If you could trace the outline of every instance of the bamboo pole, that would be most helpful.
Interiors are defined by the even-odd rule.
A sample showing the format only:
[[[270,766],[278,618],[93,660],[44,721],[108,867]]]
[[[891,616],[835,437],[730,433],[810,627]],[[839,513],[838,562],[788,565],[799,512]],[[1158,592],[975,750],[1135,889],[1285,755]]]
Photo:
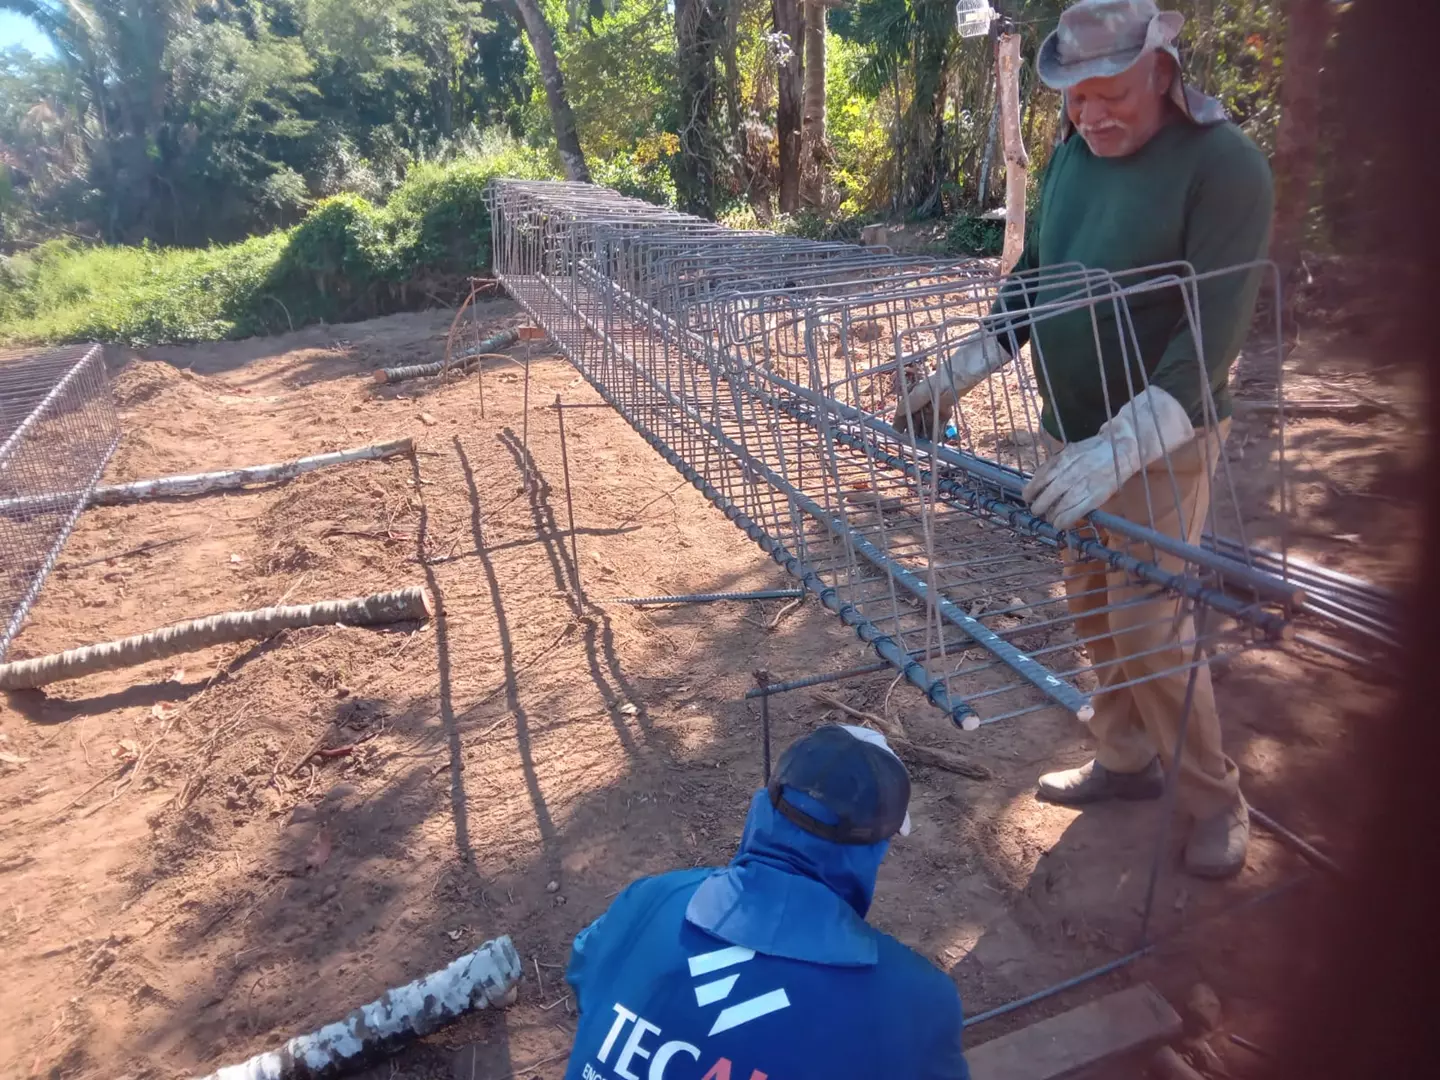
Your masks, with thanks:
[[[996,46],[996,66],[997,92],[1003,153],[1006,165],[1006,221],[1002,268],[1007,274],[1021,257],[1025,239],[1026,193],[1029,159],[1023,143],[1020,123],[1019,76],[1021,65],[1020,49],[1021,39],[1017,33],[1000,33]]]
[[[427,619],[434,614],[433,600],[425,588],[413,587],[361,597],[214,615],[177,624],[119,640],[82,647],[42,657],[0,665],[0,689],[29,689],[102,671],[134,665],[218,644],[270,637],[282,630],[321,625],[372,625]]]

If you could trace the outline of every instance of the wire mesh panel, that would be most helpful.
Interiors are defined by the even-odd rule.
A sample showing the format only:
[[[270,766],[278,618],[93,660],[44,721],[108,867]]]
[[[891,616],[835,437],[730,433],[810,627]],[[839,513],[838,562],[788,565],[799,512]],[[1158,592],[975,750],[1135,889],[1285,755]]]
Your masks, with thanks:
[[[100,347],[92,345],[23,353],[0,353],[0,659],[5,655],[118,443],[119,426]]]
[[[1112,274],[1066,265],[1002,279],[985,261],[943,261],[732,230],[586,185],[500,181],[491,188],[498,275],[609,403],[740,527],[963,728],[1054,706],[1088,719],[1095,698],[1154,681],[1181,682],[1217,648],[1283,639],[1301,592],[1277,567],[1251,565],[1239,498],[1224,455],[1225,385],[1204,362],[1204,301],[1228,280],[1252,285],[1266,270],[1256,265],[1203,276],[1180,264]],[[1105,425],[1148,386],[1155,346],[1146,334],[1167,318],[1184,386],[1193,384],[1197,438],[1139,470],[1121,515],[1108,508],[1063,531],[1031,514],[1022,493],[1027,479],[1066,443],[1107,438]],[[997,358],[994,370],[963,397],[947,432],[920,439],[893,414],[911,386],[978,341]],[[1066,430],[1053,383],[1088,362],[1094,430]],[[1051,342],[1095,340],[1092,357],[1073,345],[1052,356]],[[1201,544],[1203,535],[1236,539],[1222,554]]]

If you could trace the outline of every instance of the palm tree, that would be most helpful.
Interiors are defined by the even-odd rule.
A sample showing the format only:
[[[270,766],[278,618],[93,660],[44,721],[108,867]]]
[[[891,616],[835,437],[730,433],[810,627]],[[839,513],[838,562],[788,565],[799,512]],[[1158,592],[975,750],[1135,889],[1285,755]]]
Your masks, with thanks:
[[[193,0],[0,0],[0,8],[29,17],[50,39],[61,62],[71,69],[84,89],[90,126],[91,183],[106,197],[108,218],[101,227],[113,239],[143,227],[153,205],[156,172],[154,151],[169,100],[170,77],[165,58],[170,42],[193,10]]]

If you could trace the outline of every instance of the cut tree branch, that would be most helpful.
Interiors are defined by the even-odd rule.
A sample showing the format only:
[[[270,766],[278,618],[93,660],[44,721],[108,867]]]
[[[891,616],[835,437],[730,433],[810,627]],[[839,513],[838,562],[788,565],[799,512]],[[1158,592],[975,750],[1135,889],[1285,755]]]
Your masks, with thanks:
[[[199,474],[185,474],[98,487],[93,492],[86,506],[127,504],[144,500],[206,494],[239,489],[251,484],[283,482],[318,469],[365,460],[376,460],[412,454],[414,450],[412,438],[407,438],[282,462]],[[41,495],[0,500],[0,515],[43,512],[74,504],[75,493],[54,492]]]
[[[873,727],[882,733],[896,755],[909,764],[933,767],[977,780],[988,780],[994,777],[989,769],[952,752],[924,746],[911,742],[902,727],[875,714],[857,709],[826,693],[818,692],[813,695],[819,703],[838,710]]]
[[[379,444],[307,457],[285,462],[200,474],[172,476],[117,485],[97,487],[91,500],[91,505],[114,505],[157,498],[203,494],[235,489],[254,483],[272,483],[286,481],[308,472],[335,465],[407,455],[413,451],[413,441],[408,437]]]
[[[1019,77],[1021,64],[1019,35],[1012,33],[1000,34],[996,47],[997,102],[1003,151],[1006,167],[1006,221],[1002,263],[1002,269],[1008,273],[1019,259],[1023,251],[1025,238],[1026,192],[1029,160],[1022,139],[1020,114]]]
[[[211,1074],[206,1080],[311,1080],[339,1076],[457,1020],[472,1011],[490,1007],[501,1008],[513,1003],[524,967],[510,938],[504,935],[451,962],[446,968],[382,994],[378,999],[353,1011],[345,1019],[325,1025],[312,1033],[292,1038],[281,1047]]]
[[[415,587],[355,598],[221,614],[177,624],[116,641],[78,648],[42,657],[0,665],[0,689],[29,689],[102,671],[120,668],[224,643],[267,638],[283,630],[320,625],[375,625],[430,618],[434,612],[433,600],[425,588]]]

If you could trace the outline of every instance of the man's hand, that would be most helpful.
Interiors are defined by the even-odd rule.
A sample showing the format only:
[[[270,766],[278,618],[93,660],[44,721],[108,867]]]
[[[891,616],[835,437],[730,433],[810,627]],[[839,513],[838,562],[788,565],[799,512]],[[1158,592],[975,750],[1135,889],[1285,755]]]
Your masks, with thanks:
[[[1165,390],[1152,385],[1127,403],[1094,437],[1068,444],[1037,471],[1022,493],[1034,513],[1061,529],[1070,529],[1113,497],[1130,478],[1195,438],[1194,428],[1184,408]]]
[[[994,338],[978,333],[959,344],[947,360],[925,379],[917,383],[902,396],[892,425],[903,434],[913,430],[916,438],[940,441],[958,399],[1011,359]]]

